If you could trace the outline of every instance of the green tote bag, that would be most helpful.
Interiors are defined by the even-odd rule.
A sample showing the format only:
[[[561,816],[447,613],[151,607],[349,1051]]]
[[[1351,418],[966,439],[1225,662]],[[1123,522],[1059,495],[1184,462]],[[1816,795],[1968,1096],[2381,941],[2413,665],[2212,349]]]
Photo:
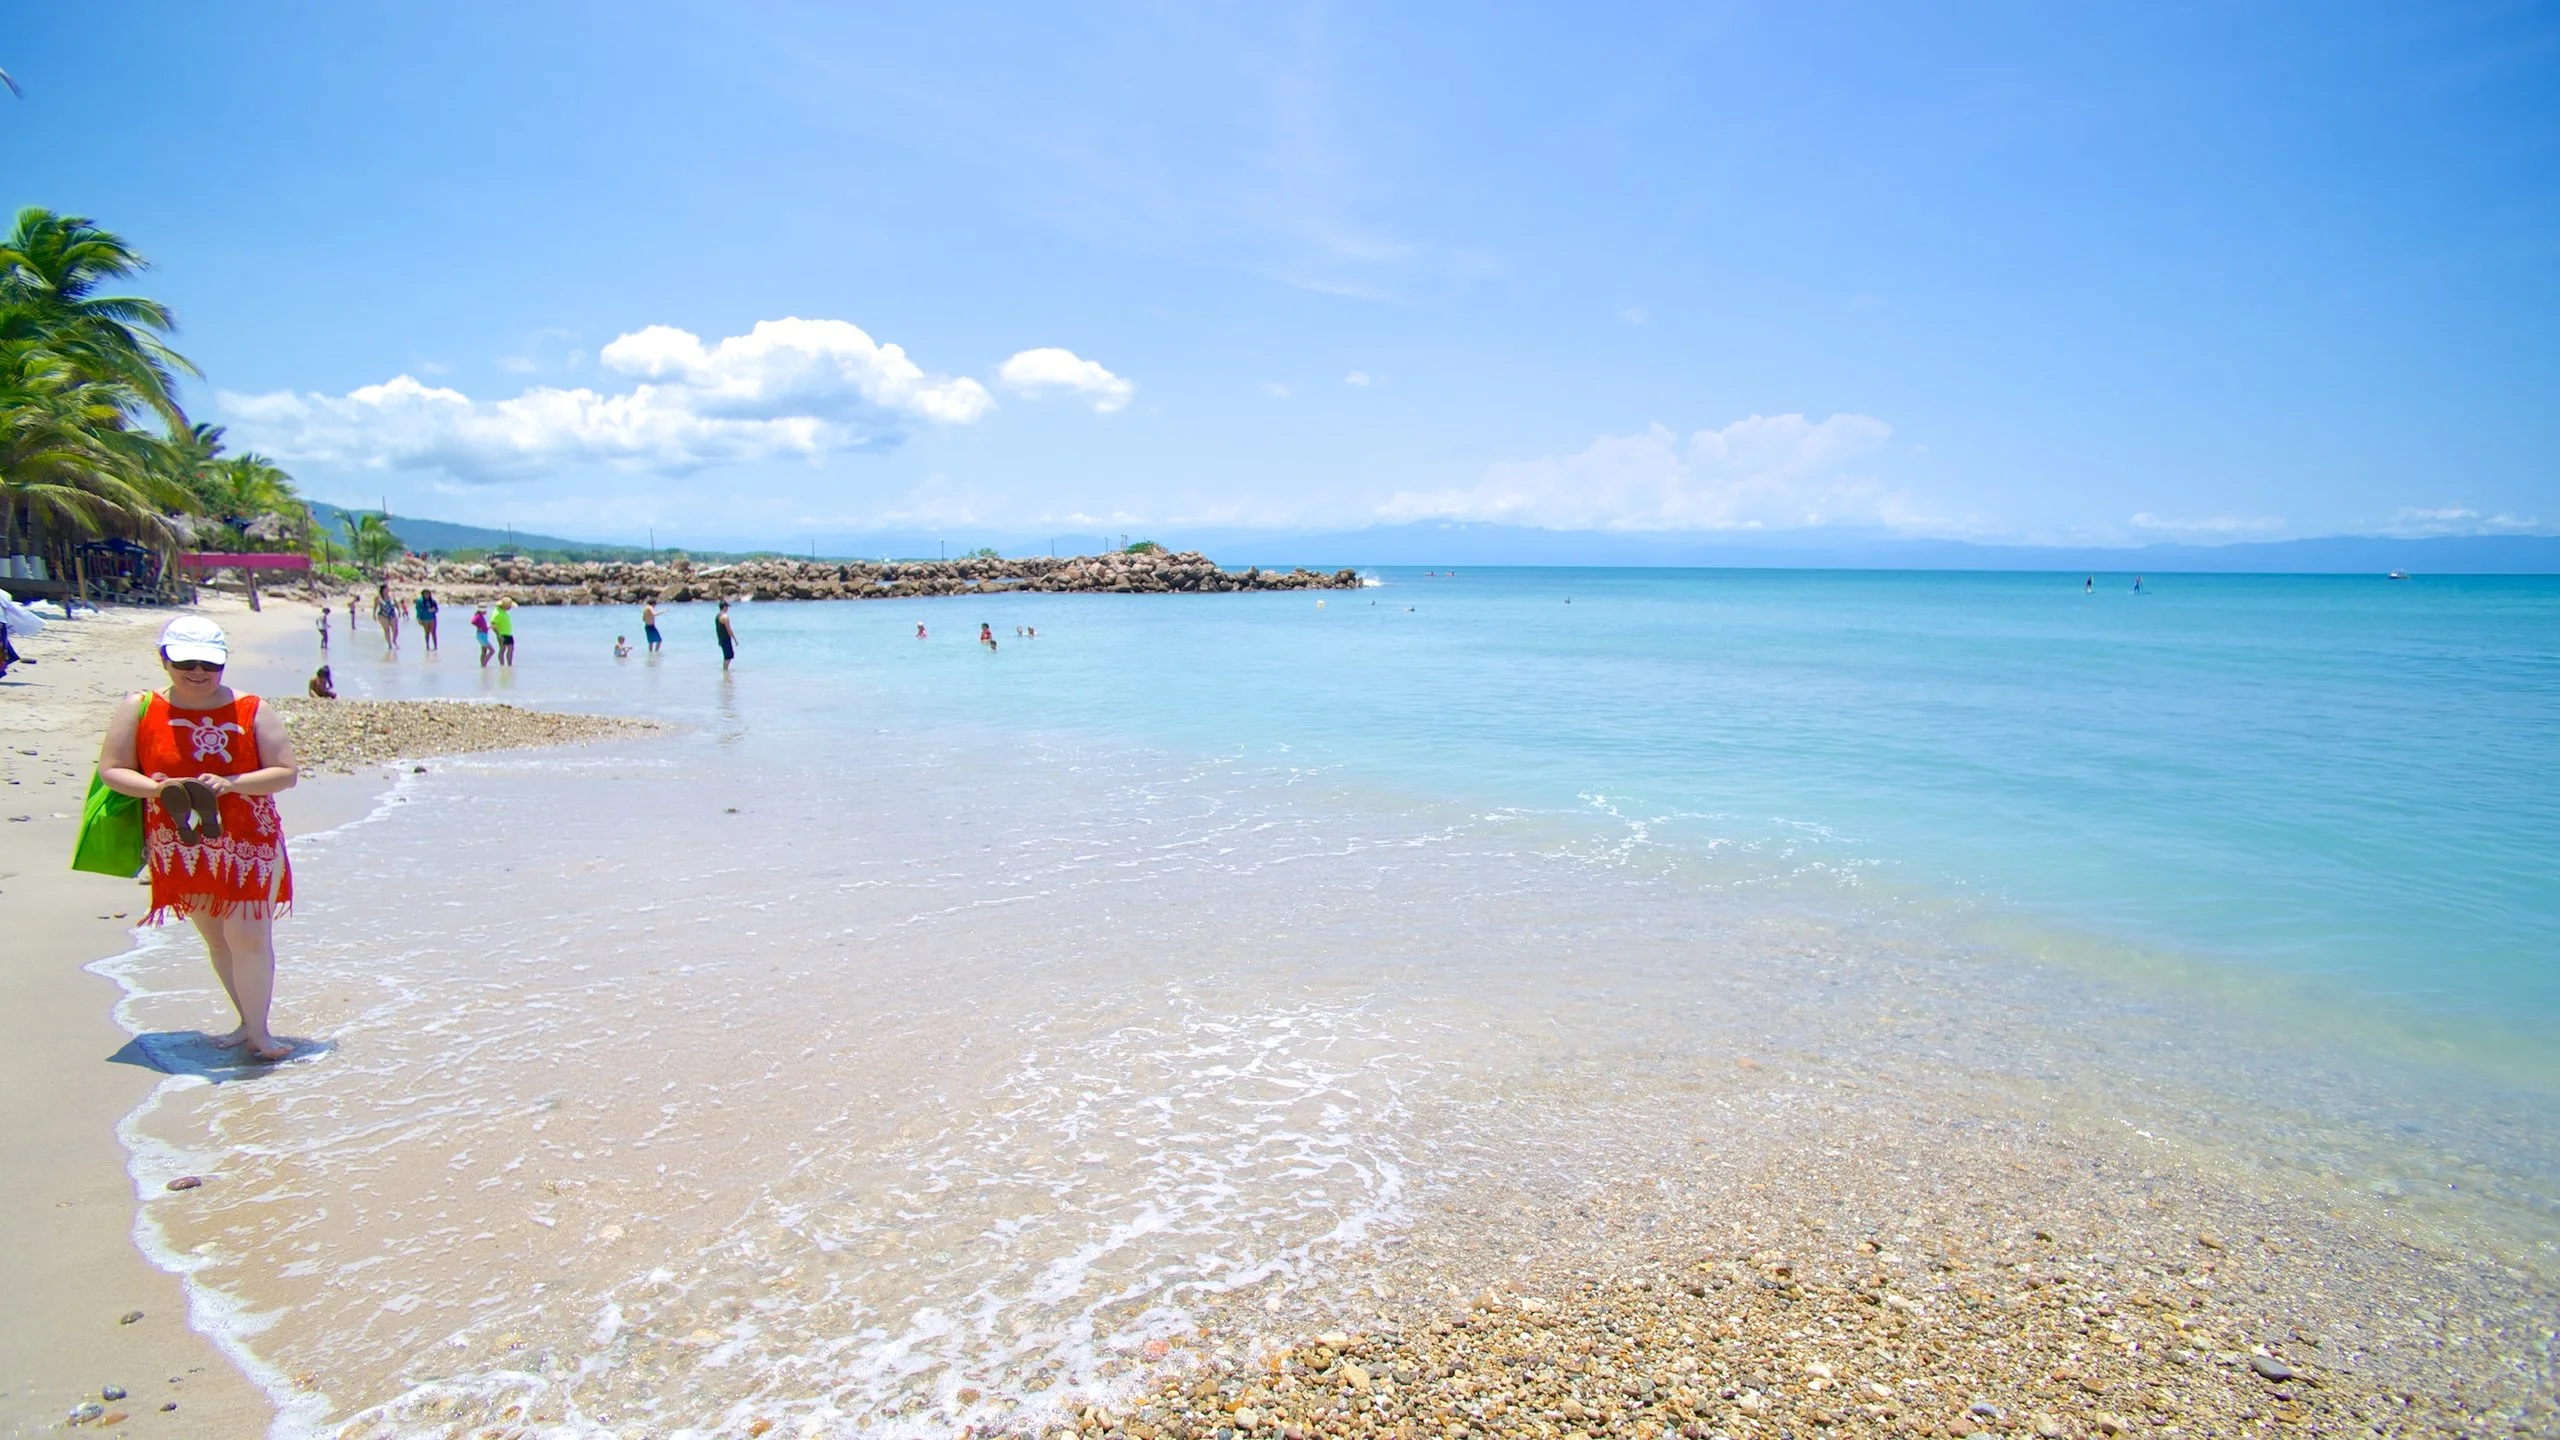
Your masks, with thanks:
[[[145,801],[107,788],[100,774],[94,770],[84,802],[72,869],[130,878],[140,873],[145,862]],[[148,711],[148,697],[144,698],[141,714]]]

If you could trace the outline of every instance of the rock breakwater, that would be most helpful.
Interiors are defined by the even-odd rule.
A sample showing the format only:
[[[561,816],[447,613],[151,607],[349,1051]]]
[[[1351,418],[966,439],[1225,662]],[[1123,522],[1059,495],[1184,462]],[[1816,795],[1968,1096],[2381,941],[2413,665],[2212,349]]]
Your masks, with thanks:
[[[660,725],[630,718],[534,711],[508,705],[459,702],[324,700],[294,698],[271,701],[285,718],[299,764],[307,770],[349,771],[359,766],[396,760],[500,749],[545,747],[619,738],[662,730]]]
[[[682,559],[659,562],[442,562],[413,558],[393,564],[388,577],[396,591],[432,587],[447,603],[475,603],[509,597],[519,604],[629,604],[719,600],[817,600],[989,594],[1010,592],[1135,594],[1357,589],[1363,582],[1355,570],[1228,571],[1197,552],[1156,552],[1058,558],[972,557],[946,561],[842,562],[772,559],[699,566]]]

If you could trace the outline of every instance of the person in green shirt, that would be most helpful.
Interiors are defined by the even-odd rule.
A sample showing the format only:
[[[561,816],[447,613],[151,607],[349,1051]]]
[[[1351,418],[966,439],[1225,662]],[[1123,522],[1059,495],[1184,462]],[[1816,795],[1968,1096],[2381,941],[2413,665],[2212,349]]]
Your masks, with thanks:
[[[512,667],[515,653],[515,637],[511,598],[500,598],[491,616],[491,628],[497,640],[498,663],[503,667]]]

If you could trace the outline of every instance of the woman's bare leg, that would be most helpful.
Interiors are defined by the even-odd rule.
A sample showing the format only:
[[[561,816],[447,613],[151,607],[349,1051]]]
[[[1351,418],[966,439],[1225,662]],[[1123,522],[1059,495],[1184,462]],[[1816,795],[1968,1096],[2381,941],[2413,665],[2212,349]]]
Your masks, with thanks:
[[[275,969],[272,916],[232,915],[220,922],[231,954],[231,991],[241,1019],[246,1049],[257,1058],[274,1061],[291,1055],[291,1048],[276,1041],[269,1028]]]
[[[240,995],[234,980],[234,957],[223,920],[204,914],[191,914],[189,918],[206,945],[210,963],[235,1011],[241,1011]],[[249,1029],[244,1020],[243,1024],[224,1035],[214,1038],[211,1043],[217,1047],[226,1049],[236,1047],[249,1037]]]

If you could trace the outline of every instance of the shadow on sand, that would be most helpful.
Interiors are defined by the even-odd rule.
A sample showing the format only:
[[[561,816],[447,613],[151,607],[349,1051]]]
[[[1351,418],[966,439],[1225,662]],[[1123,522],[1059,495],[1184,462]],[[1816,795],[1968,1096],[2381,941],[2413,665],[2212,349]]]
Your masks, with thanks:
[[[211,1036],[200,1031],[149,1032],[135,1037],[108,1058],[109,1062],[156,1070],[167,1074],[195,1076],[215,1083],[251,1080],[286,1067],[315,1060],[335,1050],[334,1042],[288,1037],[277,1037],[294,1048],[294,1053],[283,1061],[263,1062],[248,1057],[240,1050],[214,1047]]]

